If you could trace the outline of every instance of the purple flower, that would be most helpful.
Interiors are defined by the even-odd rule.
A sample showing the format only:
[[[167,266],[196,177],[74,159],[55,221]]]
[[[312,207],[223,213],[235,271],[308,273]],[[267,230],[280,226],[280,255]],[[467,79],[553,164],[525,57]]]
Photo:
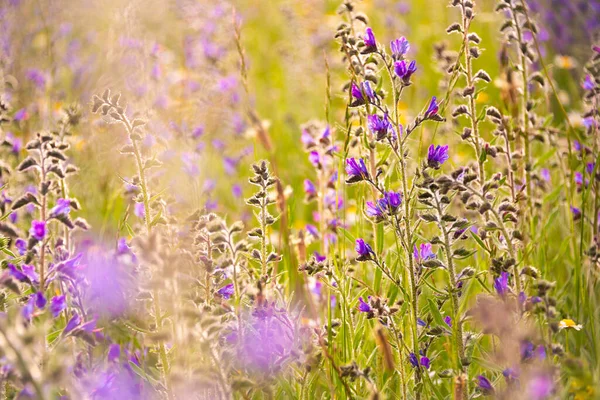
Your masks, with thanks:
[[[357,103],[357,105],[364,104],[365,100],[365,99],[360,87],[353,82],[352,81],[351,88],[351,93],[353,97],[354,97]]]
[[[46,84],[46,78],[45,74],[41,71],[37,69],[33,68],[27,70],[25,74],[26,78],[32,82],[38,89],[42,90],[45,88]]]
[[[585,90],[590,91],[594,89],[595,85],[595,84],[591,76],[588,73],[585,78],[583,83],[582,86]]]
[[[590,162],[586,164],[586,171],[590,174],[592,174],[594,170],[595,166],[595,164],[594,162]]]
[[[450,316],[446,316],[445,318],[444,316],[444,322],[450,327],[452,327],[452,320]]]
[[[237,198],[241,198],[243,194],[242,187],[238,184],[234,184],[232,187],[232,192],[233,196]]]
[[[495,391],[491,383],[487,378],[482,375],[480,375],[476,377],[478,388],[485,394],[491,394]]]
[[[114,343],[109,346],[108,355],[108,360],[109,362],[118,361],[120,356],[121,350],[119,345]]]
[[[420,364],[426,369],[428,370],[430,367],[430,359],[428,357],[424,356],[420,358]]]
[[[313,166],[317,167],[317,168],[321,165],[319,153],[316,151],[311,151],[309,154],[309,160]]]
[[[406,38],[405,37],[401,37],[401,38],[391,41],[390,46],[392,54],[394,58],[400,58],[404,56],[409,50],[410,48],[410,44]]]
[[[73,315],[67,323],[63,331],[64,335],[70,332],[76,328],[81,324],[81,319],[78,313],[74,311]]]
[[[426,111],[424,115],[425,118],[428,119],[437,114],[439,110],[439,103],[438,105],[436,96],[433,96],[427,110]]]
[[[393,133],[393,127],[386,114],[382,117],[378,115],[374,114],[367,117],[368,123],[368,127],[377,140],[383,140],[387,138],[389,133]]]
[[[426,260],[431,259],[436,257],[434,253],[432,251],[432,247],[431,243],[422,243],[419,247],[421,248],[418,248],[415,244],[413,251],[413,256],[416,262],[420,263]]]
[[[371,84],[369,81],[365,81],[362,85],[364,91],[370,101],[375,101],[376,97],[376,93],[374,91],[371,86]],[[329,130],[329,127],[326,128]]]
[[[394,63],[394,71],[399,78],[403,81],[405,85],[409,85],[411,76],[417,71],[416,65],[416,61],[411,61],[409,65],[405,60],[401,60]]]
[[[13,120],[16,121],[23,121],[29,118],[29,114],[27,112],[26,108],[23,108],[19,110],[13,115]]]
[[[449,159],[448,151],[448,145],[442,146],[439,145],[435,146],[431,144],[428,150],[428,166],[435,169],[439,169],[442,164]]]
[[[417,325],[422,327],[426,327],[427,325],[427,323],[423,320],[421,318],[417,318]]]
[[[307,179],[305,179],[303,185],[305,194],[310,198],[314,198],[317,194],[317,190],[315,186],[311,180]]]
[[[550,376],[546,375],[537,375],[531,379],[528,383],[527,388],[527,398],[533,400],[543,400],[549,398],[552,394],[554,385],[553,380]]]
[[[411,365],[415,368],[418,368],[419,366],[419,361],[416,355],[414,355],[416,354],[411,352],[409,355],[409,361]]]
[[[542,178],[543,179],[547,182],[550,182],[551,178],[550,172],[548,169],[544,168],[545,169],[542,169],[540,174]]]
[[[366,47],[366,50],[369,52],[375,51],[377,48],[377,43],[373,32],[371,28],[367,27],[365,31],[365,34],[363,38],[364,43]]]
[[[386,192],[386,196],[387,204],[391,211],[394,212],[399,208],[402,203],[402,194],[398,192],[393,192],[389,191],[391,192]]]
[[[30,296],[27,302],[23,307],[21,311],[21,313],[24,319],[28,321],[32,319],[33,313],[35,309],[35,301],[34,296]]]
[[[374,251],[373,250],[370,245],[365,242],[362,238],[358,238],[360,239],[356,239],[355,251],[356,251],[358,255],[357,260],[360,261],[365,261],[373,259],[375,255]]]
[[[348,176],[346,183],[353,183],[369,179],[369,174],[367,168],[363,159],[362,158],[357,161],[356,159],[352,158],[348,158],[346,161],[346,167],[345,169]]]
[[[57,201],[56,205],[50,210],[50,215],[52,216],[65,215],[69,213],[71,208],[71,204],[69,199],[59,198]]]
[[[509,275],[506,271],[502,272],[500,277],[499,277],[494,280],[494,287],[496,291],[499,296],[504,297],[508,292],[508,279]]]
[[[60,296],[56,296],[51,299],[50,311],[51,311],[53,317],[57,317],[62,311],[66,309],[66,300],[64,295],[58,295]]]
[[[46,223],[45,221],[33,220],[32,223],[30,231],[30,235],[39,241],[43,240],[46,234]]]
[[[306,229],[308,233],[316,238],[320,237],[319,236],[319,232],[316,226],[315,226],[311,224],[307,224],[306,227]]]
[[[37,292],[32,296],[34,296],[36,308],[42,309],[46,306],[47,302],[47,301],[43,293],[41,292]]]
[[[35,270],[35,266],[31,265],[24,264],[20,267],[23,273],[28,278],[31,283],[37,284],[39,280],[39,276]]]
[[[17,238],[15,242],[15,246],[18,251],[20,255],[25,255],[25,254],[27,251],[27,242],[24,240],[20,238]]]
[[[358,308],[360,312],[362,312],[367,313],[372,311],[371,307],[368,303],[364,301],[362,297],[359,297],[359,303]],[[370,295],[369,298],[367,299],[370,299]]]
[[[368,201],[366,204],[366,214],[370,217],[379,220],[383,219],[385,212],[387,208],[387,201],[384,199],[380,199],[374,202]]]
[[[25,282],[27,279],[26,275],[13,264],[8,262],[7,267],[8,267],[10,276],[11,276],[17,280],[23,282]]]
[[[506,381],[510,383],[515,381],[518,379],[519,375],[518,371],[516,369],[512,368],[506,368],[503,372],[503,376],[505,377]]]
[[[324,255],[322,255],[318,252],[316,251],[313,253],[316,261],[318,262],[322,262],[326,260],[326,256]]]
[[[145,218],[145,210],[144,203],[140,202],[136,202],[134,206],[134,213],[137,217],[142,219]]]
[[[224,286],[217,291],[218,294],[225,299],[229,299],[234,293],[234,285],[235,284],[231,283]]]

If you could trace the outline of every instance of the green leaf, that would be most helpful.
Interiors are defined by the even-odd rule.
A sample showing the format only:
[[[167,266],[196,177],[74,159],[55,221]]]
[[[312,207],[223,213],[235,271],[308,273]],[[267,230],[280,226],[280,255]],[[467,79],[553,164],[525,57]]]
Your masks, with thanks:
[[[435,303],[433,299],[429,298],[428,297],[429,310],[435,322],[441,327],[447,327],[447,325],[444,320],[442,315],[439,310],[438,305]]]

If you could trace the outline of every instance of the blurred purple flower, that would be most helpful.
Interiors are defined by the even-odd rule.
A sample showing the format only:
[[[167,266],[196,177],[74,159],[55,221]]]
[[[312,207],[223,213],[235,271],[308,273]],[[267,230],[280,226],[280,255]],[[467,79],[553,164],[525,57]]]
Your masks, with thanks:
[[[51,301],[50,310],[53,316],[53,317],[57,317],[62,311],[66,309],[66,299],[64,295],[60,295],[52,298]]]
[[[500,277],[496,278],[494,281],[494,287],[496,291],[499,296],[504,297],[508,292],[508,279],[509,275],[507,271],[503,271]]]
[[[43,240],[46,234],[46,223],[45,221],[33,220],[32,223],[31,227],[29,232],[35,239],[39,241]]]
[[[59,198],[57,201],[56,205],[50,210],[50,215],[52,216],[65,215],[69,213],[71,209],[71,203],[69,199]]]
[[[235,284],[231,283],[224,286],[217,291],[218,294],[225,299],[229,299],[230,297],[234,295],[235,291],[234,290],[234,285]]]

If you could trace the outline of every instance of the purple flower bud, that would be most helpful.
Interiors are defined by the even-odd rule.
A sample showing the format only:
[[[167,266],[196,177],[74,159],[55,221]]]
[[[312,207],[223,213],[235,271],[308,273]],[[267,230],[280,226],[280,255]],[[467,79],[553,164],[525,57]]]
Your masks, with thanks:
[[[326,260],[326,256],[324,255],[322,255],[318,252],[316,251],[313,253],[316,261],[318,262],[322,262]]]
[[[495,391],[491,383],[487,378],[482,375],[480,375],[476,377],[478,388],[485,394],[491,394]]]
[[[362,85],[364,91],[367,96],[368,99],[372,102],[376,100],[376,94],[373,89],[372,90],[371,84],[369,81],[365,81]]]
[[[435,146],[431,144],[428,150],[428,166],[435,169],[439,169],[442,164],[449,159],[448,151],[448,145],[442,146],[439,145]]]
[[[305,194],[310,198],[315,197],[317,194],[317,190],[315,186],[310,179],[305,179],[303,185]]]
[[[142,219],[145,218],[145,210],[144,203],[140,202],[136,202],[134,206],[134,213],[137,217]]]
[[[363,38],[364,43],[368,51],[375,51],[377,48],[377,43],[373,32],[371,28],[367,27],[365,31],[365,34]]]
[[[9,263],[7,265],[8,267],[10,276],[11,276],[17,280],[23,282],[25,282],[27,279],[26,275],[13,264]]]
[[[81,324],[81,319],[77,312],[74,312],[73,315],[67,323],[63,331],[64,335],[70,332],[76,328]]]
[[[392,54],[394,58],[398,59],[402,57],[408,52],[410,48],[410,44],[406,38],[405,37],[401,37],[401,38],[391,41],[390,46]]]
[[[351,93],[355,100],[360,104],[364,104],[365,100],[365,99],[361,90],[360,87],[353,82],[351,85]]]
[[[24,240],[20,238],[18,238],[15,242],[15,246],[18,251],[20,255],[25,255],[27,251],[27,242]]]
[[[234,293],[235,292],[233,283],[231,283],[224,286],[217,291],[218,294],[225,299],[229,299]]]
[[[425,321],[420,318],[417,318],[417,325],[422,327],[426,327],[427,325]]]
[[[500,277],[499,277],[494,280],[494,287],[496,291],[499,296],[504,297],[508,292],[508,279],[509,275],[506,271],[502,272]]]
[[[108,360],[109,362],[118,361],[120,356],[121,350],[119,345],[114,343],[109,346],[108,355]]]
[[[23,307],[21,311],[21,313],[24,319],[28,321],[32,318],[35,307],[35,301],[34,296],[30,296],[27,302]]]
[[[387,202],[385,199],[381,199],[373,203],[370,201],[366,202],[366,209],[365,211],[368,216],[377,220],[383,219],[385,212],[387,208]]]
[[[27,108],[23,108],[19,110],[13,115],[13,120],[18,122],[26,120],[29,118],[29,115],[26,109]]]
[[[446,316],[445,318],[444,316],[444,322],[449,326],[447,327],[452,327],[452,318],[450,316]]]
[[[359,297],[359,304],[358,308],[360,312],[362,312],[367,313],[372,311],[371,307],[368,303],[364,301],[362,297]],[[370,299],[370,295],[369,298],[367,299]]]
[[[69,199],[59,198],[57,201],[56,205],[50,211],[50,215],[52,216],[65,215],[69,213],[71,208],[71,204]]]
[[[411,352],[409,355],[409,361],[411,365],[415,368],[418,368],[419,366],[419,361],[416,355],[414,355],[416,354]]]
[[[35,304],[37,308],[42,309],[46,306],[47,302],[47,301],[43,293],[41,292],[37,292],[33,295],[35,299]]]
[[[319,153],[316,151],[311,151],[309,154],[309,160],[313,166],[318,168],[321,164]]]
[[[433,96],[427,110],[426,111],[424,115],[425,119],[430,119],[433,115],[437,115],[437,114],[439,110],[439,105],[438,105],[436,96]]]
[[[420,363],[427,371],[430,367],[430,359],[428,357],[424,356],[420,358]]]
[[[31,228],[29,232],[35,239],[39,241],[43,240],[46,234],[46,225],[45,221],[33,220],[32,223]]]
[[[413,251],[413,256],[416,262],[420,263],[429,259],[436,258],[436,256],[433,252],[431,243],[422,243],[419,249],[415,244]]]
[[[356,239],[356,243],[355,250],[356,251],[358,255],[357,260],[360,261],[365,261],[373,259],[375,255],[375,254],[370,245],[366,243],[365,242],[362,238],[358,238],[360,239]]]
[[[574,220],[579,220],[581,217],[581,211],[579,208],[572,206],[570,206],[570,207],[573,217]]]
[[[60,296],[56,296],[51,299],[50,311],[51,311],[53,317],[57,317],[62,311],[66,309],[66,300],[64,295],[58,295]]]
[[[387,204],[390,209],[392,212],[396,212],[399,207],[401,206],[402,202],[402,194],[398,192],[386,192],[386,196]]]
[[[590,75],[588,74],[587,74],[582,85],[582,86],[585,90],[590,91],[594,89],[595,85],[594,81]]]
[[[37,284],[39,280],[39,276],[35,270],[35,266],[32,265],[22,264],[21,269],[23,273],[31,283]]]
[[[369,179],[369,174],[367,168],[363,159],[362,158],[357,161],[356,159],[352,158],[348,158],[346,161],[346,167],[345,169],[348,176],[346,183],[353,183]]]
[[[401,60],[394,63],[394,71],[399,78],[403,81],[405,85],[409,85],[411,76],[417,71],[416,64],[414,60],[408,64],[405,60]]]
[[[503,371],[503,375],[508,383],[511,383],[517,380],[519,376],[519,374],[517,370],[513,368],[507,368]]]
[[[386,113],[382,118],[378,115],[374,114],[367,117],[368,122],[367,123],[369,129],[376,139],[380,141],[388,138],[388,134],[393,134],[393,127]]]
[[[319,232],[316,226],[315,226],[311,224],[307,224],[306,227],[307,232],[314,237],[317,238],[319,237]]]
[[[540,174],[542,178],[543,179],[547,182],[550,182],[551,178],[550,172],[548,169],[544,168],[545,169],[542,169]]]

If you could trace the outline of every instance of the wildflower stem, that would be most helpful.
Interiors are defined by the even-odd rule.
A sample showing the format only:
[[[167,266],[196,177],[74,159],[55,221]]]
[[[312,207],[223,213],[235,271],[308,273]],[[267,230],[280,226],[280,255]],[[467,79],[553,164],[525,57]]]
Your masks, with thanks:
[[[453,314],[452,321],[453,319],[454,346],[456,353],[458,370],[463,371],[462,361],[464,357],[462,322],[459,312],[459,302],[457,290],[457,281],[449,233],[444,222],[441,219],[444,213],[441,206],[437,193],[434,193],[433,197],[436,203],[436,209],[440,220],[439,227],[442,232],[444,240],[444,249],[446,256],[448,267],[448,272],[450,280],[450,288],[448,290],[452,304]],[[465,392],[465,397],[468,397],[467,393]]]
[[[473,89],[469,95],[469,115],[471,123],[471,127],[473,132],[474,144],[478,164],[480,184],[483,186],[485,179],[484,160],[481,147],[479,129],[477,118],[477,111],[475,99],[476,93],[474,86],[472,70],[472,56],[470,51],[468,30],[469,31],[471,19],[467,16],[464,3],[462,4],[463,24],[463,30],[464,52],[466,75],[467,83],[467,87]]]
[[[144,218],[147,234],[151,235],[151,228],[150,209],[146,178],[142,159],[137,140],[131,139],[138,172],[138,176],[142,193],[142,197],[144,208]],[[174,399],[168,375],[170,367],[168,357],[165,346],[162,340],[158,343],[160,361],[162,366],[161,371],[162,377],[165,384],[168,399]],[[160,305],[159,291],[156,287],[153,291],[153,310],[155,321],[156,329],[160,331],[163,327],[163,320]],[[130,136],[134,133],[134,129],[124,113],[120,115]]]

